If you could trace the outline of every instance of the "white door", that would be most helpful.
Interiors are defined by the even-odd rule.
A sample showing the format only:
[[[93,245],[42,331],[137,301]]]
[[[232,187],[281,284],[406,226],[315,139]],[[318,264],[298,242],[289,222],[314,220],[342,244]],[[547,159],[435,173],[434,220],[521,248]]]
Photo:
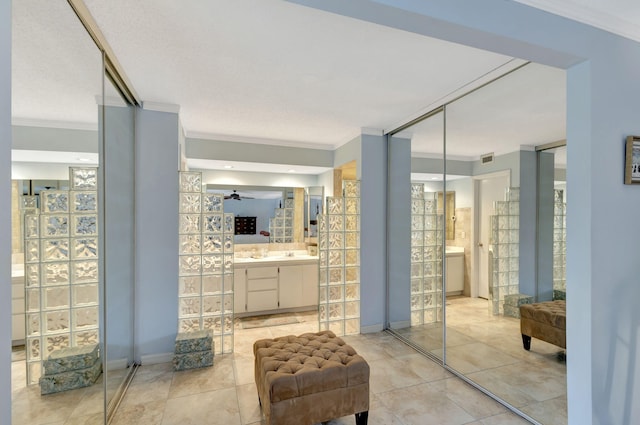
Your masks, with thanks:
[[[478,209],[477,220],[477,235],[476,233],[478,267],[476,281],[478,286],[477,291],[478,297],[489,299],[489,252],[490,216],[494,214],[493,205],[494,201],[503,201],[505,198],[505,192],[509,185],[509,179],[507,174],[488,177],[476,180],[476,205]]]

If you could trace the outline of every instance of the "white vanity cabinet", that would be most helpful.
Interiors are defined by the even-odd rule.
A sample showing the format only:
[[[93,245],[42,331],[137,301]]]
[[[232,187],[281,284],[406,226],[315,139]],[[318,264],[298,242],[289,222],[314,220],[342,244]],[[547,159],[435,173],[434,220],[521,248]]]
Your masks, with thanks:
[[[447,294],[462,294],[464,287],[464,253],[446,253],[446,290]]]
[[[280,266],[279,285],[279,292],[280,308],[291,308],[311,306],[318,306],[318,264],[306,264],[304,265],[296,265]]]
[[[290,311],[318,305],[318,267],[317,260],[309,261],[283,260],[279,262],[275,261],[261,260],[263,261],[236,263],[234,267],[234,314],[241,315],[245,313]]]
[[[25,295],[24,272],[22,264],[12,266],[12,277],[11,281],[12,297],[12,345],[23,345],[25,340]]]

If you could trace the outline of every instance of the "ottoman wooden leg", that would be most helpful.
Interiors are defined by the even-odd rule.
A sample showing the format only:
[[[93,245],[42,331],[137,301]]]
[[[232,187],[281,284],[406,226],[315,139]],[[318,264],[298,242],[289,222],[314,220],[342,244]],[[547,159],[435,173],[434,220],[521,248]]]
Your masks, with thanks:
[[[530,350],[531,342],[531,337],[527,335],[523,334],[522,335],[523,345],[524,349],[528,351]]]
[[[366,412],[356,413],[355,415],[356,421],[356,425],[367,425],[368,419],[368,411],[364,411]]]

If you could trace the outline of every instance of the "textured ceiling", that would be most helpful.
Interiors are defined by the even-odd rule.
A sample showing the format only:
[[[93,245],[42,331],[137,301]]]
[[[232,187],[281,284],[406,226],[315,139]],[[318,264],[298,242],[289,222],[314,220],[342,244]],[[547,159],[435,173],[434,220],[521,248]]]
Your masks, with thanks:
[[[143,101],[179,104],[182,123],[188,136],[225,135],[234,140],[264,140],[269,142],[334,149],[360,134],[362,128],[390,129],[451,96],[472,88],[484,76],[513,65],[512,58],[449,43],[276,0],[194,0],[186,3],[167,0],[84,0]],[[96,95],[101,91],[100,55],[66,2],[41,0],[14,0],[13,91],[14,124],[35,120],[67,122],[69,127],[97,127]],[[564,72],[536,65],[531,65],[452,104],[448,112],[448,154],[470,158],[486,152],[504,152],[518,149],[520,145],[542,144],[564,138],[565,114]],[[433,137],[433,121],[412,129],[415,153],[427,155],[441,152],[440,133]]]
[[[188,135],[212,134],[297,142],[306,145],[333,148],[347,142],[360,133],[362,127],[387,129],[483,75],[508,62],[511,58],[328,13],[277,0],[200,1],[187,3],[164,0],[115,1],[84,0],[143,100],[179,104],[181,119]]]

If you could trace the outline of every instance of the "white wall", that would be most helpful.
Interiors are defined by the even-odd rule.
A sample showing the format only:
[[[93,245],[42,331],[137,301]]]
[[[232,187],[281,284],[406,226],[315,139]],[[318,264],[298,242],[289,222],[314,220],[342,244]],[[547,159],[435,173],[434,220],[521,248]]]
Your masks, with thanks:
[[[361,196],[360,214],[361,224],[360,246],[361,308],[361,328],[363,332],[370,332],[383,330],[385,323],[385,289],[387,269],[386,258],[387,251],[386,222],[386,212],[387,192],[386,188],[387,174],[387,144],[386,137],[361,134],[361,158],[359,162],[360,166]]]
[[[2,315],[0,319],[0,424],[11,424],[11,418],[11,287],[8,283],[11,278],[11,208],[0,208],[0,281],[4,284],[0,284],[0,311]],[[11,142],[12,138],[11,117],[11,1],[0,1],[0,205],[6,206],[11,205]]]

